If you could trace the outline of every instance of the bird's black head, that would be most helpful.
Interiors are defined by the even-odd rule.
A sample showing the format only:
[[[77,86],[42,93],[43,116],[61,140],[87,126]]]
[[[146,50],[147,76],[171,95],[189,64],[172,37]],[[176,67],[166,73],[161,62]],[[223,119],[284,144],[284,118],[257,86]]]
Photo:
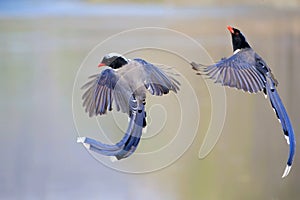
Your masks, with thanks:
[[[248,48],[250,48],[250,46],[246,40],[245,36],[240,32],[241,31],[237,29],[230,26],[227,26],[227,29],[230,31],[232,38],[233,51],[235,51],[239,49]]]
[[[104,66],[108,66],[114,69],[118,69],[122,67],[124,65],[128,64],[128,60],[126,58],[119,54],[115,53],[110,53],[106,55],[105,55],[102,60],[100,64],[99,63],[98,67]]]

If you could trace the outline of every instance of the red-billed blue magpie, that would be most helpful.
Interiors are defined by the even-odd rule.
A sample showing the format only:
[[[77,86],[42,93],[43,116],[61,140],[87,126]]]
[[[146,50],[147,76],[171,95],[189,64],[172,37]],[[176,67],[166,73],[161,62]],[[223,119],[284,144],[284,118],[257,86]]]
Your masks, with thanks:
[[[289,157],[288,158],[286,167],[282,177],[286,177],[289,173],[291,168],[295,151],[295,140],[294,131],[288,115],[276,89],[278,83],[265,61],[251,48],[244,35],[237,29],[230,26],[227,27],[230,32],[232,37],[233,55],[227,58],[223,58],[218,62],[212,65],[206,66],[201,64],[197,64],[193,62],[191,64],[194,70],[200,71],[200,74],[206,75],[216,83],[220,83],[225,86],[233,87],[239,89],[252,93],[256,93],[260,91],[263,91],[265,95],[269,96],[270,101],[281,124],[283,129],[284,135],[290,147]]]
[[[137,58],[132,60],[128,59],[121,55],[116,53],[110,53],[105,55],[98,67],[108,66],[108,68],[104,70],[99,74],[90,76],[90,80],[81,88],[86,89],[82,97],[85,110],[91,116],[102,115],[113,109],[113,103],[114,103],[116,110],[129,114],[129,124],[125,134],[121,141],[113,145],[103,143],[93,139],[85,137],[78,138],[78,142],[83,143],[88,149],[107,156],[115,156],[118,160],[130,156],[136,149],[141,137],[143,128],[146,127],[146,113],[145,109],[146,95],[147,91],[154,95],[160,96],[169,93],[169,91],[178,92],[180,83],[172,76],[156,66],[142,59]]]

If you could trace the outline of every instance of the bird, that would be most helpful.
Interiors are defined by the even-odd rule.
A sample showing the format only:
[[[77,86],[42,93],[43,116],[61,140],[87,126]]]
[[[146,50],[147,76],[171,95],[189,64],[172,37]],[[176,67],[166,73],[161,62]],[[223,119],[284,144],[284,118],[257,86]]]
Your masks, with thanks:
[[[284,135],[289,146],[289,154],[286,167],[282,176],[282,178],[286,177],[290,172],[295,152],[296,145],[293,127],[286,110],[278,93],[276,88],[278,83],[269,67],[263,59],[263,58],[256,53],[249,44],[242,32],[238,29],[228,25],[227,28],[231,34],[233,51],[233,55],[227,58],[223,58],[214,64],[208,65],[198,64],[194,62],[191,62],[192,68],[198,72],[197,75],[203,75],[211,79],[216,83],[220,83],[221,85],[239,89],[251,93],[257,93],[262,91],[266,98],[268,95],[272,107],[282,127]]]
[[[86,148],[93,151],[106,156],[111,156],[112,160],[118,160],[126,158],[135,152],[140,140],[143,130],[146,126],[146,110],[145,112],[146,96],[147,92],[152,95],[159,96],[166,95],[171,91],[175,93],[179,92],[180,82],[173,76],[177,75],[168,72],[140,58],[136,58],[132,60],[125,57],[118,53],[109,53],[104,56],[98,67],[102,67],[106,68],[98,74],[90,76],[90,80],[81,87],[86,91],[82,94],[83,106],[90,117],[106,114],[108,111],[112,111],[114,106],[117,111],[118,111],[128,114],[129,120],[129,124],[124,136],[117,144],[105,144],[92,138],[84,137],[78,137],[76,142],[84,144]]]

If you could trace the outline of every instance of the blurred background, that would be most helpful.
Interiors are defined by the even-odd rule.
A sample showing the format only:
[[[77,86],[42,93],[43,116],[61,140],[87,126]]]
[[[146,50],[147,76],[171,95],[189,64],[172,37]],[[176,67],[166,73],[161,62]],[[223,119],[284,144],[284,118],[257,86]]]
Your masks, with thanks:
[[[298,199],[300,194],[299,188],[300,180],[300,162],[296,153],[294,164],[289,177],[281,179],[288,153],[288,147],[282,133],[281,126],[278,122],[268,100],[264,99],[262,94],[254,95],[226,88],[227,100],[227,110],[225,124],[219,141],[211,153],[203,160],[198,160],[198,153],[209,123],[210,115],[210,99],[202,79],[191,71],[187,73],[200,101],[201,119],[197,136],[191,146],[182,157],[170,166],[155,172],[137,175],[118,172],[103,165],[96,160],[80,145],[76,143],[77,132],[74,125],[72,113],[72,90],[77,70],[90,50],[108,37],[121,31],[148,26],[169,28],[187,34],[203,45],[214,61],[232,54],[231,39],[225,26],[232,25],[241,29],[254,49],[263,57],[272,69],[279,82],[278,90],[289,114],[298,140],[300,117],[300,94],[298,81],[300,57],[300,4],[298,0],[259,0],[245,1],[229,0],[225,1],[217,0],[210,1],[182,0],[129,1],[82,1],[4,1],[0,1],[0,78],[1,96],[0,107],[1,111],[0,170],[0,199],[173,199]],[[157,40],[168,40],[180,49],[184,44],[163,36]],[[196,61],[200,61],[200,55],[194,52],[189,53]],[[123,43],[128,44],[132,37]],[[139,148],[144,148],[141,141]],[[145,34],[145,42],[149,40]]]

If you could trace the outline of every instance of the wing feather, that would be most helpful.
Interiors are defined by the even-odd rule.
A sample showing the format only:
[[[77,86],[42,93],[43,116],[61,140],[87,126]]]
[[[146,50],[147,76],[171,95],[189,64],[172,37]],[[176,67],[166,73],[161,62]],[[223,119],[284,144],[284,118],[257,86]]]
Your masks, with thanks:
[[[138,62],[140,67],[140,69],[142,72],[142,78],[145,86],[148,91],[153,95],[161,96],[161,95],[169,93],[169,91],[172,91],[176,93],[179,89],[179,85],[180,85],[179,81],[175,79],[175,78],[156,66],[141,59],[134,59],[134,61]]]
[[[117,110],[121,110],[123,112],[128,112],[128,92],[131,92],[127,88],[126,84],[124,82],[120,83],[121,79],[120,81],[118,74],[112,69],[104,69],[101,73],[97,75],[93,75],[88,78],[92,79],[82,86],[82,89],[86,89],[82,96],[83,102],[83,107],[85,107],[85,111],[88,112],[90,117],[96,115],[100,115],[104,114],[108,111],[112,110],[113,100]]]
[[[222,59],[218,62],[212,65],[194,68],[195,70],[200,71],[205,75],[216,82],[221,84],[225,86],[234,87],[238,89],[241,89],[247,92],[254,93],[258,93],[256,92],[262,91],[266,83],[266,79],[264,75],[260,71],[256,69],[256,56],[255,52],[251,49],[244,49],[228,58]],[[192,64],[194,67],[195,63]]]

